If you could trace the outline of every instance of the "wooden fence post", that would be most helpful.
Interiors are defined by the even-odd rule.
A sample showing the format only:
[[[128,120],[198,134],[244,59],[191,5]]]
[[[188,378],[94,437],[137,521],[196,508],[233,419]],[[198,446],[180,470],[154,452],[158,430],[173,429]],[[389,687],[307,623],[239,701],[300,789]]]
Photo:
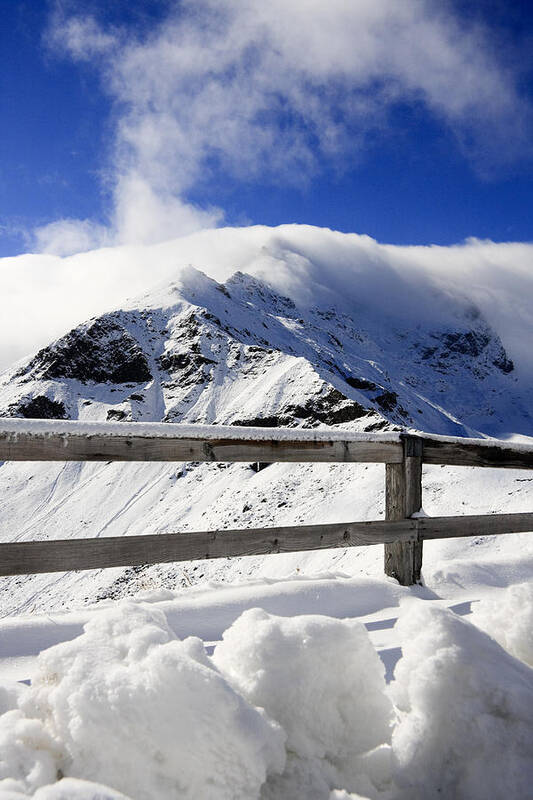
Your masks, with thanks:
[[[422,507],[422,463],[423,439],[405,434],[403,438],[404,457],[402,463],[386,463],[386,520],[399,520],[410,517]],[[397,579],[401,585],[412,585],[420,582],[422,562],[423,542],[397,542],[385,545],[384,564],[385,574]]]

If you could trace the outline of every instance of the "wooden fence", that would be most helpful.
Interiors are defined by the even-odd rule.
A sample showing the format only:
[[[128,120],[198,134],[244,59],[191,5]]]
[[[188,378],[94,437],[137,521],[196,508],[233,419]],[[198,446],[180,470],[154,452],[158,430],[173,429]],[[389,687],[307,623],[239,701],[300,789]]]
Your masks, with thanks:
[[[360,434],[306,430],[254,429],[202,426],[122,423],[106,426],[72,422],[58,423],[2,419],[0,426],[0,460],[35,461],[294,462],[340,463],[373,462],[386,464],[386,512],[384,520],[327,524],[115,537],[0,543],[0,575],[16,575],[287,552],[354,546],[385,544],[385,572],[407,586],[420,580],[423,540],[512,533],[533,531],[533,513],[412,518],[422,505],[422,464],[533,469],[533,447],[515,447],[491,440],[454,439],[423,434]]]

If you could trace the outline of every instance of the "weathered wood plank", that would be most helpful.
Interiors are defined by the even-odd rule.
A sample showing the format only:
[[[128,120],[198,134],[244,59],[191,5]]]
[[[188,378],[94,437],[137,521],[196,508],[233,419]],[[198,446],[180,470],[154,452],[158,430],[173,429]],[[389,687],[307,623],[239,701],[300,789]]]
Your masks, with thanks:
[[[516,514],[484,515],[372,521],[304,526],[286,526],[270,528],[115,537],[19,542],[0,544],[0,575],[15,575],[195,560],[357,546],[366,546],[400,541],[403,545],[427,539],[491,535],[533,531],[533,512]]]
[[[39,460],[80,461],[86,460],[153,461],[263,461],[268,464],[277,461],[371,462],[402,463],[402,443],[392,434],[357,434],[335,430],[325,439],[323,431],[275,429],[236,429],[230,426],[172,425],[157,423],[80,423],[75,421],[7,419],[0,421],[0,460]],[[533,469],[533,447],[515,446],[478,440],[444,438],[421,433],[405,435],[399,438],[423,441],[423,461],[433,464]]]
[[[404,448],[404,460],[402,464],[386,464],[386,520],[399,520],[410,516],[421,508],[422,498],[422,440],[416,437],[405,436],[403,440]],[[423,542],[419,541],[405,542],[398,541],[391,544],[385,544],[384,567],[386,574],[397,579],[401,585],[412,585],[420,581],[421,575]]]
[[[418,524],[417,528],[421,538],[425,540],[447,538],[496,535],[524,532],[533,532],[533,513],[512,513],[506,514],[470,515],[465,516],[422,518],[415,520]]]
[[[385,516],[386,520],[401,520],[406,517],[405,508],[405,495],[406,491],[405,482],[405,472],[403,463],[398,464],[386,464],[386,480],[385,503]]]
[[[332,463],[355,462],[397,462],[402,460],[402,446],[400,442],[388,441],[355,441],[283,439],[279,440],[213,439],[172,437],[168,436],[162,437],[106,435],[40,435],[20,433],[13,435],[0,433],[0,460],[23,461],[155,461],[178,462],[192,461],[205,462],[323,462]]]
[[[286,526],[258,529],[230,530],[134,536],[19,542],[0,544],[0,575],[12,575],[53,572],[158,563],[289,552],[353,546],[364,546],[393,541],[400,539],[410,541],[416,539],[416,520],[402,520],[395,523],[379,521],[300,526]]]
[[[467,440],[463,442],[449,442],[423,437],[423,462],[430,464],[445,464],[455,466],[470,466],[492,468],[533,469],[533,450],[520,450],[497,445],[478,444]]]

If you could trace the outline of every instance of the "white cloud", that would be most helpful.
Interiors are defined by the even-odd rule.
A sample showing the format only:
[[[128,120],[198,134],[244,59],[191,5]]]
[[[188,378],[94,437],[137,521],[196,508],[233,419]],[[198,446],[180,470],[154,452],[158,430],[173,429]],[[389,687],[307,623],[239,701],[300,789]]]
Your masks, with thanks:
[[[51,30],[51,43],[61,46],[62,40],[66,43],[73,58],[80,60],[89,60],[94,57],[109,54],[116,43],[116,33],[107,33],[102,30],[94,19],[88,17],[82,18],[74,16],[66,19],[62,15],[61,24]],[[59,21],[59,16],[56,16],[56,21]]]
[[[199,229],[214,227],[222,218],[222,212],[216,209],[200,209],[189,203],[183,201],[169,192],[157,194],[149,183],[140,175],[131,171],[119,179],[117,185],[115,219],[122,240],[132,244],[155,242],[194,232]]]
[[[40,253],[67,256],[76,253],[91,250],[111,243],[110,231],[105,227],[89,220],[61,219],[38,228],[34,230],[35,250]]]
[[[462,145],[479,164],[514,157],[526,147],[530,109],[517,94],[516,77],[498,61],[497,50],[486,31],[464,24],[451,13],[449,4],[430,0],[328,0],[192,0],[172,4],[170,14],[142,38],[117,29],[103,30],[94,19],[81,16],[55,18],[50,37],[51,47],[100,70],[102,83],[115,105],[116,131],[109,164],[114,206],[104,240],[119,243],[133,241],[154,242],[220,222],[223,212],[196,208],[187,198],[199,182],[207,183],[213,164],[237,178],[296,182],[309,179],[326,160],[339,167],[362,155],[368,137],[387,124],[387,113],[398,100],[422,104],[454,131]],[[38,230],[37,241],[62,253],[73,247],[74,221]],[[102,242],[102,231],[82,221],[80,247],[94,234],[93,242]]]

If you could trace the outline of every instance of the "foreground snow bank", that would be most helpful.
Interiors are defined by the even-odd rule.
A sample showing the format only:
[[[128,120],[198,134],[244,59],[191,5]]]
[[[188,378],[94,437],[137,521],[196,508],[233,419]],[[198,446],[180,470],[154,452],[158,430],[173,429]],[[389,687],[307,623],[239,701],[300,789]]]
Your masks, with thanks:
[[[60,780],[52,785],[41,787],[32,796],[34,800],[132,800],[123,794],[101,784],[72,778],[66,778]],[[28,795],[15,791],[4,791],[0,790],[0,800],[27,800]]]
[[[393,751],[396,764],[395,778],[409,800],[430,800],[434,798],[467,798],[471,800],[485,800],[489,798],[524,798],[529,795],[533,773],[533,671],[508,654],[490,638],[463,619],[444,609],[415,604],[402,615],[398,625],[404,653],[396,668],[396,679],[391,686],[391,693],[400,715],[393,736]]]
[[[284,735],[279,727],[235,692],[208,659],[202,642],[193,636],[182,642],[175,638],[161,611],[129,602],[90,621],[81,637],[49,649],[41,655],[39,673],[20,705],[35,727],[42,724],[55,743],[39,741],[39,750],[49,758],[36,776],[32,770],[25,780],[16,775],[22,790],[34,789],[43,782],[41,777],[53,757],[60,772],[89,780],[95,778],[137,798],[177,797],[236,800],[257,797],[268,772],[284,769]]]
[[[511,585],[506,589],[499,592],[496,597],[486,598],[474,606],[473,622],[484,630],[514,656],[533,668],[533,582]]]
[[[51,647],[39,656],[39,669],[31,687],[6,687],[0,695],[0,800],[32,796],[36,800],[137,800],[234,798],[269,800],[344,800],[365,797],[375,800],[492,799],[520,800],[527,795],[533,775],[533,671],[503,650],[491,637],[457,616],[420,599],[404,604],[398,628],[403,651],[393,683],[386,687],[383,666],[363,625],[358,620],[341,620],[315,615],[279,617],[258,609],[247,610],[232,624],[210,658],[201,641],[193,636],[180,642],[169,626],[164,613],[148,604],[128,601],[94,616],[78,639]]]
[[[215,649],[214,662],[249,702],[262,708],[282,726],[287,735],[288,764],[283,776],[270,780],[265,798],[326,797],[328,789],[341,786],[356,790],[372,791],[387,784],[390,776],[390,743],[393,715],[392,705],[385,693],[385,669],[374,648],[363,625],[357,620],[336,620],[320,616],[276,617],[256,608],[244,613],[224,635],[224,641]]]

